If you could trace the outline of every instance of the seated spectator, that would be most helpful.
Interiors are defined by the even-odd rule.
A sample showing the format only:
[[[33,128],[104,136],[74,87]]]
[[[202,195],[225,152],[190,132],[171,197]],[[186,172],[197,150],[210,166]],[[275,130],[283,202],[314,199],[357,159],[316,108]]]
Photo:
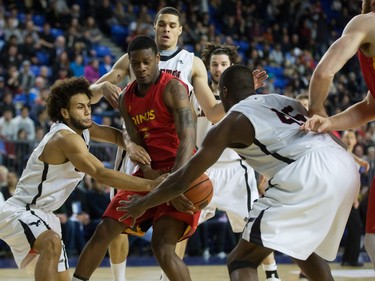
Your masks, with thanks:
[[[90,217],[90,223],[84,227],[85,231],[85,240],[87,241],[90,239],[96,228],[96,227],[101,220],[103,214],[107,207],[110,202],[110,199],[108,187],[104,185],[99,183],[89,176],[86,175],[85,182],[88,182],[88,190],[86,194],[87,201],[88,205],[88,213]]]
[[[70,68],[72,72],[73,76],[79,77],[80,76],[84,76],[84,60],[82,55],[80,54],[79,54],[75,56],[74,61],[70,63]]]
[[[31,141],[35,140],[35,126],[34,121],[30,118],[29,113],[30,115],[30,110],[29,106],[25,105],[24,105],[21,110],[20,115],[18,115],[14,118],[17,132],[22,129],[25,130],[26,136],[26,140]]]
[[[88,79],[90,83],[94,83],[100,78],[99,67],[99,63],[98,59],[94,58],[90,60],[89,64],[84,67],[84,76]]]
[[[14,103],[13,102],[13,96],[10,90],[6,88],[0,102],[0,117],[3,116],[5,109],[11,110],[13,116],[16,116],[16,108]]]
[[[26,95],[27,99],[27,104],[32,106],[33,102],[29,97],[29,94],[30,90],[33,86],[35,81],[35,76],[33,72],[32,72],[30,68],[32,63],[28,60],[24,60],[18,76],[20,91]]]
[[[111,69],[113,65],[112,61],[112,57],[110,55],[106,55],[103,57],[103,61],[100,63],[99,67],[99,71],[100,77],[104,75],[111,70]]]
[[[13,166],[17,174],[21,175],[23,170],[26,166],[27,161],[31,153],[31,147],[30,142],[27,138],[27,133],[25,129],[24,128],[20,128],[17,133],[17,137],[15,142],[14,143],[14,148],[15,156]]]
[[[84,227],[89,224],[91,220],[89,214],[88,204],[86,195],[86,191],[81,187],[77,187],[71,194],[67,200],[65,204],[67,212],[68,218],[69,230],[72,232],[69,234],[70,238],[66,243],[66,247],[68,254],[78,254],[81,252],[87,241],[85,240]]]
[[[1,193],[3,196],[5,201],[6,200],[13,196],[18,181],[18,177],[17,173],[13,171],[9,171],[7,175],[7,185],[1,188]]]
[[[17,132],[17,128],[16,121],[13,116],[13,109],[8,107],[4,107],[6,108],[3,108],[3,115],[0,119],[0,137],[1,137],[6,140],[15,140],[16,138]]]
[[[50,56],[54,47],[54,44],[55,38],[51,32],[51,27],[49,22],[45,22],[43,25],[43,29],[42,30],[39,34],[40,40],[41,50],[45,52]]]

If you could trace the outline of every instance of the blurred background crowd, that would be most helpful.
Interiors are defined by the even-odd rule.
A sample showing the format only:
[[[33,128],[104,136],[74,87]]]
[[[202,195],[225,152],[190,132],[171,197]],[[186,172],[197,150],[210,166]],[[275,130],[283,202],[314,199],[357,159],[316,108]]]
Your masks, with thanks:
[[[169,0],[105,0],[101,1],[87,0],[0,0],[0,182],[1,186],[0,201],[12,195],[16,181],[20,175],[31,151],[49,129],[50,123],[46,112],[45,103],[51,85],[57,80],[72,76],[84,76],[92,83],[111,69],[113,64],[126,50],[128,43],[138,34],[154,36],[153,21],[158,10],[165,6],[175,6],[183,14],[184,28],[179,45],[199,56],[204,45],[208,42],[217,42],[236,45],[241,57],[241,63],[253,68],[265,69],[269,76],[265,86],[258,90],[259,94],[273,92],[292,97],[307,93],[310,77],[318,61],[333,41],[341,35],[343,27],[350,19],[361,11],[361,1],[353,0],[193,0],[186,1]],[[67,226],[64,231],[68,250],[78,254],[89,237],[109,199],[108,187],[99,185],[87,177],[59,212],[63,224]],[[335,78],[326,103],[327,113],[332,115],[363,99],[367,91],[359,69],[358,59],[354,56]],[[225,256],[232,246],[233,240],[224,215],[218,213],[217,219],[202,227],[197,239],[192,239],[189,255],[197,255],[218,253]],[[367,190],[375,172],[375,122],[354,130],[356,141],[352,152],[368,163],[368,167],[361,169],[362,185],[358,210],[362,221],[365,215]],[[120,127],[121,121],[117,112],[104,100],[93,107],[94,122]],[[114,163],[115,147],[93,145],[94,152],[109,168]],[[215,237],[213,228],[219,228],[225,237]],[[210,245],[216,245],[214,250]]]

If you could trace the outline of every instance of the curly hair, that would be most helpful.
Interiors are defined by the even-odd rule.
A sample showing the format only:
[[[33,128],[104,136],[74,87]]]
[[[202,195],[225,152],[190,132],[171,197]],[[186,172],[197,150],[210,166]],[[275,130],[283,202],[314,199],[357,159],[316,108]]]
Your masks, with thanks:
[[[61,108],[69,108],[70,102],[71,97],[78,94],[86,94],[90,99],[93,95],[89,89],[90,83],[86,78],[82,77],[73,77],[62,80],[57,81],[51,86],[50,90],[51,90],[47,100],[47,111],[50,118],[53,122],[60,121],[64,120],[61,114]]]
[[[240,62],[240,58],[237,51],[238,47],[233,45],[229,45],[216,43],[207,43],[204,47],[202,51],[201,56],[202,60],[206,66],[207,70],[209,68],[210,64],[210,60],[212,55],[219,55],[223,54],[228,56],[231,64],[236,64]]]

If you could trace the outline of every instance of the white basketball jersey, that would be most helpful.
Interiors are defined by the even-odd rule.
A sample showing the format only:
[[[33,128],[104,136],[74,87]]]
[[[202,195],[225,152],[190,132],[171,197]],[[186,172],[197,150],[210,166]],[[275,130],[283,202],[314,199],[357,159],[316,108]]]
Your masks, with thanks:
[[[197,123],[196,144],[197,148],[200,148],[203,141],[207,133],[213,126],[213,125],[208,119],[204,113],[197,100],[195,96],[195,94],[194,93],[191,97],[191,101],[193,105],[193,107],[197,115]],[[217,162],[213,165],[223,163],[237,161],[241,160],[240,156],[234,151],[231,149],[226,148],[228,149],[225,149],[220,157]],[[215,97],[219,102],[219,97],[215,96]]]
[[[310,150],[329,146],[340,147],[328,134],[319,134],[312,132],[305,132],[300,129],[301,124],[306,120],[305,116],[307,115],[306,109],[296,100],[275,94],[269,94],[265,95],[253,95],[233,106],[229,112],[239,112],[245,115],[249,119],[253,126],[255,131],[255,142],[250,146],[243,149],[233,149],[245,158],[248,163],[258,172],[268,178],[272,178],[274,174],[284,168],[289,164],[294,162],[300,157]]]
[[[74,189],[83,178],[85,174],[76,170],[70,161],[63,164],[55,165],[51,165],[38,160],[46,145],[56,132],[63,130],[75,132],[66,125],[62,123],[55,123],[39,144],[34,150],[30,157],[18,183],[13,197],[9,198],[7,202],[14,205],[42,209],[46,211],[53,211],[58,209],[66,200]],[[89,130],[83,130],[83,137],[88,147],[89,144]]]
[[[189,93],[193,92],[193,87],[191,83],[193,63],[195,55],[192,53],[180,48],[178,48],[176,52],[169,56],[163,55],[162,51],[159,64],[159,68],[161,71],[169,73],[180,79],[187,84],[189,89]]]

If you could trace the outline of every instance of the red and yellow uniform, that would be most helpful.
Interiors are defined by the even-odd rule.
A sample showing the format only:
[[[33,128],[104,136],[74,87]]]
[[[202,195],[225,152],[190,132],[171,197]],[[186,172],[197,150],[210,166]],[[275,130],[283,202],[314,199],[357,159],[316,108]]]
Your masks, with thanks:
[[[375,98],[375,57],[367,57],[363,54],[361,50],[358,51],[358,56],[361,68],[362,73],[367,86],[372,96]],[[369,191],[368,206],[366,220],[366,233],[375,233],[375,177],[373,179],[371,187]]]
[[[124,105],[135,125],[139,134],[143,138],[144,147],[151,157],[152,161],[152,169],[161,171],[163,173],[170,172],[174,165],[179,144],[179,139],[176,131],[173,114],[168,109],[165,104],[163,95],[165,87],[171,79],[178,79],[170,74],[161,72],[159,78],[150,88],[145,96],[138,96],[137,93],[138,84],[136,80],[127,87],[123,99]],[[149,210],[137,220],[134,229],[129,229],[125,232],[132,234],[141,235],[157,220],[162,216],[169,216],[185,222],[188,226],[181,240],[189,237],[194,233],[198,224],[199,212],[192,215],[179,212],[172,205],[163,204]],[[108,206],[103,216],[112,218],[117,220],[124,214],[116,210],[120,200],[127,200],[128,196],[134,194],[147,194],[144,192],[139,192],[119,191]],[[134,175],[143,177],[143,172],[139,169]],[[122,222],[126,225],[131,225],[131,218]],[[186,93],[188,96],[188,90],[185,84],[182,82],[186,87]]]

